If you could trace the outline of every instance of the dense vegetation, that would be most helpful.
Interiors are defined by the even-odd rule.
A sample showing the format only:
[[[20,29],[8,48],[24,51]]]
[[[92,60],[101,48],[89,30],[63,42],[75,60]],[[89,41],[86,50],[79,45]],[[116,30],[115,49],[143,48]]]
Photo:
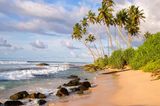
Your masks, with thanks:
[[[118,68],[119,69],[124,68],[125,65],[131,66],[132,69],[141,69],[145,71],[146,72],[152,72],[157,70],[160,69],[160,33],[156,33],[158,34],[153,34],[148,38],[147,39],[143,44],[136,49],[130,48],[123,50],[120,49],[113,52],[112,53],[110,57],[100,58],[95,61],[93,65],[97,67],[98,68],[102,69],[106,67],[114,68]]]

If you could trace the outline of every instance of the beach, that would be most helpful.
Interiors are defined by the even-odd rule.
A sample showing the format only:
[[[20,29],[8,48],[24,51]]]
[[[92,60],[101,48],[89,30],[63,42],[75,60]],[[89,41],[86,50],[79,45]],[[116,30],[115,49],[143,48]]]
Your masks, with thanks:
[[[68,101],[55,103],[51,103],[47,106],[159,106],[160,102],[159,100],[160,94],[160,90],[159,92],[160,86],[160,80],[152,80],[151,75],[150,73],[146,73],[139,71],[135,71],[131,70],[133,71],[127,71],[114,74],[112,77],[109,75],[98,75],[95,81],[95,82],[97,85],[97,87],[91,88],[91,94],[88,96],[82,96],[85,98],[73,99],[72,97],[72,99]],[[111,80],[110,83],[108,81],[109,79]],[[109,78],[112,78],[112,81],[111,79]]]

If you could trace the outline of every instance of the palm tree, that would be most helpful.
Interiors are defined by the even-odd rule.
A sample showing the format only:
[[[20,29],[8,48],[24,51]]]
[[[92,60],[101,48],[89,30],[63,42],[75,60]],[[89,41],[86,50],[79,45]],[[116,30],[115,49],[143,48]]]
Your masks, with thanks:
[[[100,56],[100,54],[97,47],[95,43],[94,43],[96,40],[95,36],[93,34],[89,34],[87,38],[85,39],[86,43],[90,43],[91,44],[92,42],[95,49],[98,54],[98,59]]]
[[[78,40],[84,44],[87,49],[88,49],[92,56],[95,62],[96,58],[94,54],[90,48],[89,48],[87,44],[83,39],[84,36],[82,35],[86,34],[87,30],[86,32],[86,28],[84,28],[80,25],[82,24],[76,23],[73,28],[72,37],[72,39],[74,39]]]
[[[144,35],[145,39],[147,39],[151,36],[153,35],[151,33],[147,31]]]
[[[129,48],[129,43],[126,39],[124,35],[123,36],[122,28],[126,25],[128,17],[126,9],[123,9],[119,11],[119,13],[118,11],[114,20],[115,21],[115,25],[118,30],[119,35],[122,39],[127,45]]]
[[[97,18],[95,13],[90,10],[89,9],[87,16],[87,20],[88,18],[89,23],[93,24],[97,23]],[[99,42],[101,48],[102,54],[101,58],[102,57],[105,55],[104,51],[104,47],[101,40],[100,36],[97,35],[97,38]],[[97,48],[96,45],[94,46]],[[97,30],[96,31],[97,33]],[[99,49],[97,49],[97,50],[98,50]]]
[[[107,33],[109,37],[108,43],[109,41],[110,43],[110,45],[113,50],[112,37],[112,36],[109,29],[110,25],[113,25],[114,24],[113,17],[113,13],[114,9],[113,11],[112,7],[114,4],[113,0],[103,0],[100,8],[98,9],[99,13],[97,18],[99,19],[96,19],[100,22],[103,22],[106,26]],[[108,56],[109,54],[109,48],[108,50]]]
[[[130,44],[131,47],[131,41],[132,41],[131,37],[133,36],[137,36],[137,35],[140,31],[139,24],[140,26],[140,22],[142,19],[143,21],[145,17],[143,11],[144,10],[139,10],[139,7],[136,7],[135,5],[131,5],[133,6],[130,6],[128,10],[127,9],[128,17],[127,22],[125,28],[128,32],[128,37]]]

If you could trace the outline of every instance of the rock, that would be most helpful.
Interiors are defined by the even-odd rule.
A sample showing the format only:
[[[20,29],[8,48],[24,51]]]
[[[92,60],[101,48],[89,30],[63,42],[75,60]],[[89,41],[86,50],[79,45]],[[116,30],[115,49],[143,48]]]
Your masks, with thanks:
[[[40,101],[39,99],[37,103],[40,105],[42,105],[46,104],[47,101],[42,99],[40,99]]]
[[[46,98],[46,95],[41,93],[31,93],[33,94],[29,94],[28,98],[32,98],[35,99],[33,98],[41,99]]]
[[[68,90],[66,88],[62,88],[57,91],[56,96],[60,97],[64,96],[68,96],[69,94]]]
[[[35,66],[49,66],[49,64],[45,63],[40,63]]]
[[[4,104],[4,106],[18,106],[25,105],[20,101],[6,101]]]
[[[79,91],[85,91],[89,89],[89,88],[82,85],[81,84],[78,88],[81,90]]]
[[[10,99],[13,100],[23,99],[27,97],[29,95],[28,92],[24,91],[20,91],[22,92],[19,92],[15,94],[10,96]]]
[[[79,79],[80,81],[79,77],[78,79],[74,79],[70,81],[66,84],[63,85],[65,86],[76,86],[80,85]]]
[[[57,89],[61,89],[62,87],[63,86],[58,86]]]
[[[0,101],[0,106],[2,106],[3,105]]]
[[[84,94],[84,92],[82,91],[78,91],[77,94]]]
[[[91,85],[89,81],[84,81],[86,82],[82,82],[81,85],[86,87],[87,88],[91,87]]]
[[[71,79],[75,79],[80,78],[76,75],[71,75],[68,77],[67,78]]]
[[[70,88],[71,92],[75,92],[80,91],[79,87],[74,87],[76,88]]]

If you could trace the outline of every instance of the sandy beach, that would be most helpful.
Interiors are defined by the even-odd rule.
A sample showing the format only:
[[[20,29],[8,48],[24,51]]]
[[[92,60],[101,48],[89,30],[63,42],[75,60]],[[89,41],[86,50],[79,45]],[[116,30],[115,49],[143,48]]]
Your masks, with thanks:
[[[95,82],[97,85],[97,87],[93,88],[91,88],[91,94],[90,94],[87,96],[82,96],[80,99],[80,97],[77,99],[72,99],[68,101],[57,103],[52,103],[49,105],[47,106],[159,106],[160,104],[159,98],[160,96],[160,90],[159,92],[160,86],[160,80],[154,80],[153,82],[151,76],[150,78],[150,73],[146,73],[139,71],[127,71],[125,72],[118,73],[114,76],[106,75],[100,75],[96,78]]]

